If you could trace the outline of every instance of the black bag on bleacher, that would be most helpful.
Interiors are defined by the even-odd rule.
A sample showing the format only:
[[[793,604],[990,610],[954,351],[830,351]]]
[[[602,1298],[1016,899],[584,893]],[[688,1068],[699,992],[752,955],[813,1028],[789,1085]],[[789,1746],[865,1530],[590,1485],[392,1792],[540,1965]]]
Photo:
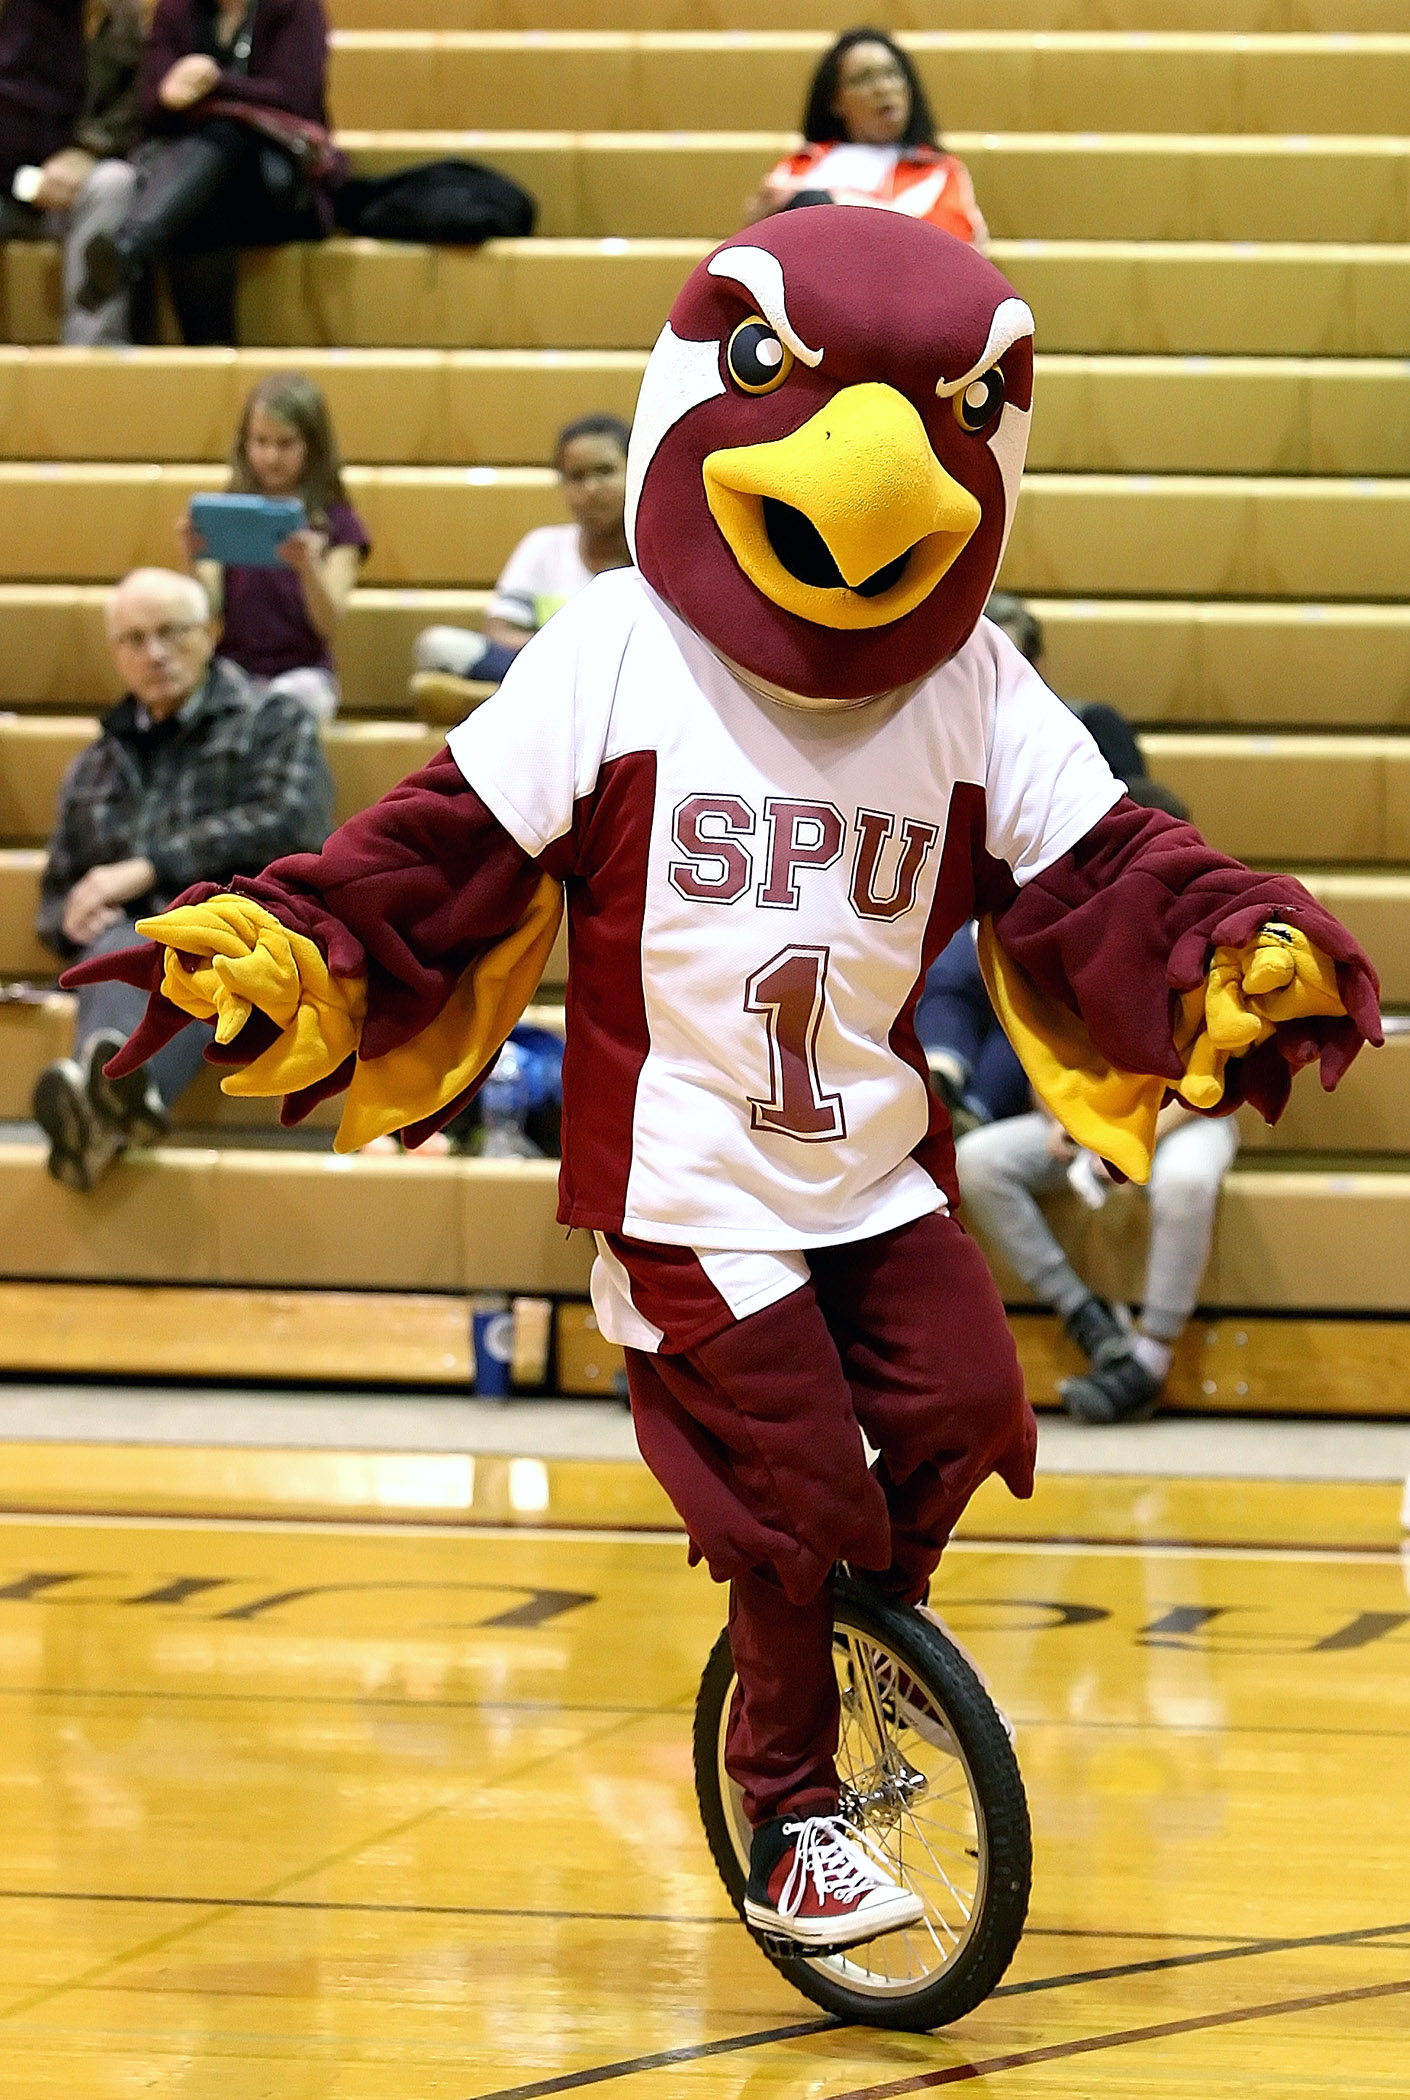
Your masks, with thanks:
[[[356,178],[346,181],[336,193],[337,224],[347,233],[396,242],[475,246],[493,238],[525,237],[532,234],[538,210],[535,200],[520,186],[496,170],[471,161],[442,159],[404,169],[383,178]]]

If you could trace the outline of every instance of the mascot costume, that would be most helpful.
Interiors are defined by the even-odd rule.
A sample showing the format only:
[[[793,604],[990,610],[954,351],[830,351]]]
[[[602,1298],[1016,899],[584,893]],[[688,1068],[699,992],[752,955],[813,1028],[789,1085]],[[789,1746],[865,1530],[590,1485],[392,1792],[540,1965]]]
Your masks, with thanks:
[[[220,889],[203,884],[141,930],[155,945],[79,967],[67,981],[113,974],[151,990],[146,1019],[109,1071],[130,1071],[194,1016],[211,1022],[229,1093],[286,1096],[286,1122],[345,1088],[340,1150],[402,1128],[414,1144],[466,1104],[534,990],[566,903],[570,931],[560,1219],[597,1235],[593,1296],[603,1333],[624,1345],[639,1446],[715,1578],[730,1583],[730,1636],[738,1680],[726,1755],[754,1829],[748,1920],[803,1947],[860,1941],[911,1922],[921,1907],[839,1820],[831,1583],[841,1561],[899,1600],[921,1601],[955,1521],[986,1475],[1031,1493],[1036,1433],[996,1287],[957,1216],[953,1145],[911,1022],[928,965],[971,916],[994,1001],[1036,1089],[1078,1143],[1144,1181],[1164,1100],[1223,1115],[1245,1101],[1276,1118],[1296,1068],[1317,1058],[1329,1087],[1378,1028],[1375,976],[1352,938],[1292,879],[1261,876],[1212,851],[1191,826],[1129,802],[1085,731],[982,612],[999,567],[1021,482],[1033,382],[1032,316],[993,265],[938,228],[886,212],[821,208],[778,216],[719,246],[687,281],[645,371],[629,463],[628,523],[638,567],[601,576],[557,614],[436,760],[307,854]]]

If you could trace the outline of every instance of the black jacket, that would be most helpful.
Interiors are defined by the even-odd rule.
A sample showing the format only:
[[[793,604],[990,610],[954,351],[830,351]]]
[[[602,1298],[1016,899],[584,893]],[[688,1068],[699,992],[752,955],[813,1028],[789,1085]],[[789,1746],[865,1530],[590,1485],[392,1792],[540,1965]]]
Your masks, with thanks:
[[[56,828],[49,844],[37,923],[39,937],[66,960],[78,952],[61,931],[65,901],[76,882],[93,867],[141,855],[158,871],[153,892],[130,906],[136,916],[156,911],[193,883],[258,873],[271,859],[320,848],[332,827],[333,787],[313,719],[299,703],[279,695],[262,700],[238,668],[216,657],[204,686],[171,723],[144,733],[133,697],[121,699],[104,717],[101,735],[72,763],[61,786]]]

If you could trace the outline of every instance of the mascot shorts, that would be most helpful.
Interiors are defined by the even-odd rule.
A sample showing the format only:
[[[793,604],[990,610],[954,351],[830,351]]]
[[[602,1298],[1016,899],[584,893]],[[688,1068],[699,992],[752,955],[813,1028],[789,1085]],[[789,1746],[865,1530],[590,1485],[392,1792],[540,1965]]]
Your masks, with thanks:
[[[631,1279],[633,1298],[663,1330],[664,1353],[627,1352],[629,1386],[639,1446],[716,1579],[731,1583],[730,1632],[738,1683],[726,1759],[755,1824],[780,1813],[812,1813],[836,1799],[837,1692],[831,1657],[831,1576],[838,1560],[872,1572],[883,1586],[912,1602],[922,1598],[955,1521],[982,1480],[996,1471],[1018,1497],[1032,1493],[1036,1430],[1001,1303],[981,1253],[955,1220],[939,1212],[872,1239],[805,1252],[805,1274],[792,1292],[672,1354],[671,1298],[682,1306],[679,1331],[698,1330],[703,1281],[691,1251],[609,1237],[609,1251]],[[879,1455],[869,1467],[863,1437]]]

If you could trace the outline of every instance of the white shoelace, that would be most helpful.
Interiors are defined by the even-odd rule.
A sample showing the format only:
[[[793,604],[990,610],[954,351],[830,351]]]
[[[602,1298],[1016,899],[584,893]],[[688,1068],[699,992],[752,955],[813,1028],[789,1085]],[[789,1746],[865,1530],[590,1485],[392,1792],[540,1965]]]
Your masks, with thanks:
[[[868,1841],[839,1817],[814,1817],[784,1825],[784,1835],[798,1834],[792,1865],[778,1901],[778,1912],[785,1918],[798,1914],[810,1877],[820,1903],[832,1895],[847,1904],[857,1900],[878,1889],[897,1887],[893,1875],[869,1856]]]

